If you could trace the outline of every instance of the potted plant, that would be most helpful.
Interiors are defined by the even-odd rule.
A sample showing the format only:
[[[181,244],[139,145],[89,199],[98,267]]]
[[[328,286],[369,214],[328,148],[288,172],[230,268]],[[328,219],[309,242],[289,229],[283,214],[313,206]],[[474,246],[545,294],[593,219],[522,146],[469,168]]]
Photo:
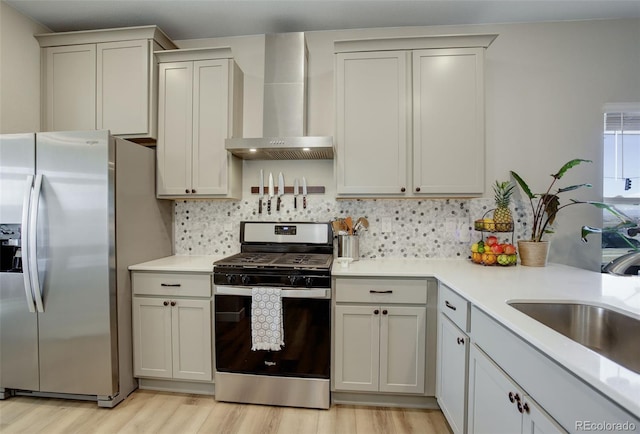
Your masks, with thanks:
[[[554,233],[550,227],[554,222],[559,211],[569,206],[585,203],[590,204],[602,209],[606,209],[618,216],[620,215],[610,206],[600,202],[571,200],[567,203],[561,205],[559,195],[563,193],[585,187],[589,188],[593,186],[588,183],[573,185],[552,191],[557,181],[561,179],[568,170],[582,163],[592,162],[591,160],[579,159],[573,159],[564,164],[557,173],[551,175],[552,181],[545,193],[533,193],[523,178],[514,171],[509,171],[529,200],[533,214],[533,222],[531,228],[531,236],[529,240],[519,240],[518,245],[522,265],[535,266],[546,266],[549,245],[548,241],[542,239],[544,235]]]

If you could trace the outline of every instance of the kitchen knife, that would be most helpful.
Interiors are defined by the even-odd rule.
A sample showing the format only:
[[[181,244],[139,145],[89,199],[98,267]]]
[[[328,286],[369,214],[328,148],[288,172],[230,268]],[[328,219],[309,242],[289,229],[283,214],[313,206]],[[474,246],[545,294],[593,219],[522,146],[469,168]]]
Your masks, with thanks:
[[[278,178],[278,189],[277,206],[276,210],[280,212],[281,198],[284,194],[285,187],[283,174],[280,171]]]
[[[297,197],[299,194],[299,183],[298,178],[295,178],[294,181],[294,209],[297,209]]]
[[[275,192],[274,189],[274,184],[273,177],[272,173],[269,174],[268,183],[268,195],[267,208],[268,214],[271,214],[271,201],[273,197]]]
[[[259,194],[258,213],[262,215],[262,205],[264,194],[264,180],[263,178],[264,176],[262,168],[260,171],[259,190]]]
[[[306,202],[307,196],[307,187],[306,178],[304,177],[302,177],[302,185],[303,203],[303,209],[306,209],[307,205],[307,200]]]

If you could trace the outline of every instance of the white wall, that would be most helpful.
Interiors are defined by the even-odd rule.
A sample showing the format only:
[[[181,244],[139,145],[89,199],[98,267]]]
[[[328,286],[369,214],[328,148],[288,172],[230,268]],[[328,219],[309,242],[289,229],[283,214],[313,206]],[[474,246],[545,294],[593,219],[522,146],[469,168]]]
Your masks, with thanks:
[[[570,198],[600,201],[602,193],[602,108],[605,103],[640,101],[640,19],[521,24],[392,28],[315,32],[306,33],[309,51],[309,105],[308,134],[313,135],[334,135],[333,41],[341,39],[471,33],[499,33],[498,37],[486,53],[486,180],[485,197],[491,197],[494,180],[508,180],[510,169],[518,172],[536,193],[547,189],[553,174],[568,160],[578,157],[593,160],[593,164],[583,164],[569,171],[558,186],[565,186],[587,182],[592,183],[593,189],[564,194],[563,204]],[[176,41],[181,48],[230,45],[238,63],[245,73],[245,137],[260,136],[262,121],[261,113],[264,46],[260,36]],[[595,237],[586,246],[578,239],[581,225],[601,226],[602,217],[596,209],[583,204],[567,208],[559,217],[552,243],[550,260],[596,270],[600,263],[600,246]],[[294,177],[312,172],[317,184],[328,184],[328,196],[334,193],[332,165],[325,162],[245,162],[244,188],[255,185],[259,168],[276,171],[285,166]]]
[[[33,34],[50,32],[49,29],[31,20],[18,12],[4,2],[0,2],[0,133],[10,133],[40,131],[40,47]]]

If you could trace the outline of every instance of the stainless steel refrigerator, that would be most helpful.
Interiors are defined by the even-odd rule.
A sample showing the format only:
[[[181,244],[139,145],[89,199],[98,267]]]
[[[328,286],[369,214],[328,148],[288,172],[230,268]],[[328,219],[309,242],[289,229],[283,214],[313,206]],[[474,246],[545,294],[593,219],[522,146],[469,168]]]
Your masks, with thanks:
[[[168,255],[172,252],[171,202],[155,200],[155,153],[153,149],[110,136],[108,130],[0,135],[0,398],[21,394],[95,400],[103,407],[113,407],[137,387],[132,371],[131,292],[128,265]]]

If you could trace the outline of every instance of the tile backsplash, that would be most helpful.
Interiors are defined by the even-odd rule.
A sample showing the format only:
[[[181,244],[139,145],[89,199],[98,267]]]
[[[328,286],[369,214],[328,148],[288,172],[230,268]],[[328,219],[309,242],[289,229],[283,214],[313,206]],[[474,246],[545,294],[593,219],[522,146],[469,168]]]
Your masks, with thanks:
[[[216,200],[176,201],[174,207],[175,241],[175,253],[181,255],[229,255],[240,251],[239,231],[240,221],[329,221],[350,216],[356,219],[364,215],[370,222],[369,230],[360,233],[360,258],[467,258],[470,244],[481,237],[481,233],[473,231],[473,222],[495,207],[493,200],[489,198],[469,199],[378,199],[338,200],[310,195],[307,201],[307,208],[302,210],[302,199],[298,199],[298,209],[293,208],[293,197],[284,196],[280,212],[275,212],[275,197],[271,215],[267,214],[266,200],[262,214],[258,214],[258,197],[238,201]],[[518,204],[511,203],[515,223],[514,244],[517,239],[526,238],[526,209]],[[511,233],[500,234],[500,240],[511,241]]]

